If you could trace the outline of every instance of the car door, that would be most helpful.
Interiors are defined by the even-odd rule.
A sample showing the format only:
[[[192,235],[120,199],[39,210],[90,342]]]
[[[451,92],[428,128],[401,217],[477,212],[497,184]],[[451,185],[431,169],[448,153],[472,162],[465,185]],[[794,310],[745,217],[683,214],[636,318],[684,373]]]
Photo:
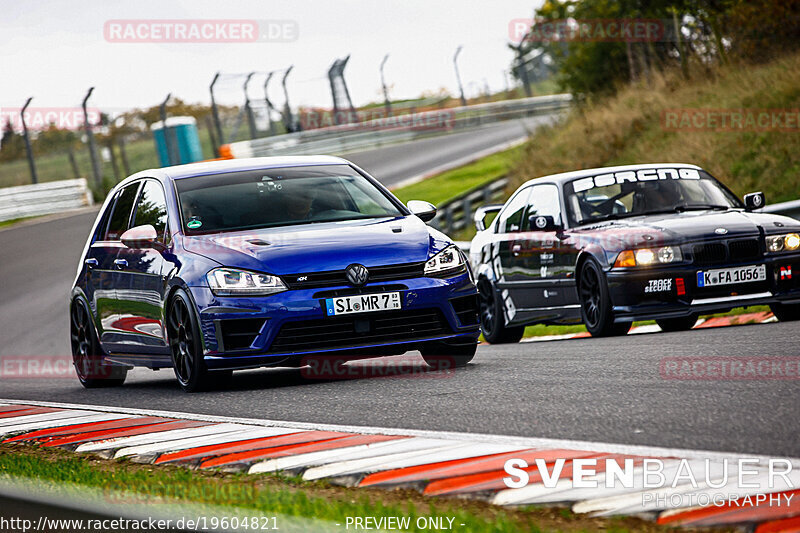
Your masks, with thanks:
[[[162,304],[166,289],[164,272],[165,262],[160,249],[152,248],[129,248],[123,245],[117,256],[116,290],[117,294],[117,323],[120,345],[117,350],[130,353],[161,353],[167,351],[163,331]],[[152,225],[156,230],[161,245],[165,244],[167,229],[167,206],[163,188],[160,182],[154,179],[145,179],[141,185],[129,227]]]
[[[114,201],[108,223],[101,239],[92,244],[89,254],[89,259],[96,259],[97,264],[92,265],[91,272],[89,279],[94,289],[94,299],[100,323],[100,338],[107,350],[112,351],[116,349],[120,339],[120,326],[118,322],[118,305],[116,288],[119,282],[119,268],[118,255],[123,246],[120,240],[122,233],[128,229],[133,207],[140,183],[136,182],[125,187],[118,192]]]
[[[113,262],[116,257],[118,249],[116,245],[105,240],[110,218],[114,210],[119,194],[115,194],[108,203],[93,236],[84,261],[85,293],[93,313],[98,319],[97,329],[101,342],[105,340],[103,333],[113,320],[113,301],[115,297],[112,278],[114,266]]]
[[[524,304],[524,283],[527,279],[525,273],[521,268],[524,264],[523,249],[524,241],[523,228],[523,217],[527,207],[531,187],[527,187],[518,191],[507,203],[498,216],[495,241],[496,251],[493,258],[494,268],[496,279],[496,286],[500,291],[500,296],[504,304],[506,314],[508,321],[513,321],[520,304]]]
[[[561,314],[559,308],[570,303],[570,291],[574,291],[574,266],[577,255],[577,250],[570,235],[562,230],[563,226],[560,191],[556,184],[540,184],[532,187],[528,200],[528,205],[523,218],[524,230],[517,269],[520,273],[520,287],[526,289],[521,294],[519,305],[532,311],[536,318],[556,318]],[[556,227],[540,229],[530,222],[542,216],[551,217]]]

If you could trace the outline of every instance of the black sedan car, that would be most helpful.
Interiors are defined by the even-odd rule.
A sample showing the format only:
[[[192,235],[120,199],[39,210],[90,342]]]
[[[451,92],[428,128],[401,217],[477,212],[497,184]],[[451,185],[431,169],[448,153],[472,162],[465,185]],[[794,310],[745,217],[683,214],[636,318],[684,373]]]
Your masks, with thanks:
[[[470,245],[470,260],[479,286],[482,329],[487,342],[518,342],[526,325],[583,323],[594,337],[626,334],[634,320],[654,319],[664,331],[688,330],[696,323],[698,316],[750,305],[769,305],[780,321],[800,319],[800,222],[791,218],[758,212],[766,203],[762,193],[747,194],[742,202],[727,188],[698,166],[680,164],[649,164],[577,171],[534,179],[521,186],[503,206],[483,206],[474,217],[479,232]],[[499,213],[487,227],[485,221],[490,213]]]

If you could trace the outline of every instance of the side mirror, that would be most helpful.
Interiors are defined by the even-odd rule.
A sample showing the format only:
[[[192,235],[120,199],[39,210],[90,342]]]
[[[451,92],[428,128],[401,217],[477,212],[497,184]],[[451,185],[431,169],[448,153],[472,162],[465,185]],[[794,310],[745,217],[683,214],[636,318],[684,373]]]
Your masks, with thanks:
[[[420,218],[423,222],[427,222],[435,218],[437,211],[436,207],[432,204],[428,202],[416,200],[412,200],[407,203],[408,209],[415,215]]]
[[[484,231],[486,228],[485,220],[488,214],[497,213],[503,208],[503,204],[493,204],[489,205],[483,206],[477,209],[474,215],[473,219],[475,226],[478,231]]]
[[[562,227],[558,224],[556,224],[554,218],[548,215],[531,215],[529,218],[529,231],[542,231],[546,232],[553,231],[559,231]]]
[[[164,247],[158,241],[158,236],[154,227],[148,224],[139,226],[129,229],[122,234],[120,239],[123,244],[129,248],[136,249],[142,249],[151,248],[160,249]]]
[[[766,204],[765,196],[763,192],[756,192],[752,193],[746,194],[743,198],[745,205],[747,211],[751,211],[763,208]]]

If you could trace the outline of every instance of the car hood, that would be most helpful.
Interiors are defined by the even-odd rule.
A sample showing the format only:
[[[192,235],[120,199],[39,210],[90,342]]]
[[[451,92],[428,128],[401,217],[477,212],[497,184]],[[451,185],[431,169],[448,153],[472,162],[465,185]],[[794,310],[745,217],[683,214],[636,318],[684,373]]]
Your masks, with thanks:
[[[625,245],[641,245],[665,243],[678,243],[723,238],[732,238],[758,235],[761,227],[768,233],[776,233],[779,229],[776,223],[783,225],[779,227],[789,231],[796,231],[799,222],[786,217],[760,213],[754,213],[736,210],[722,212],[709,210],[641,216],[616,220],[581,229],[578,233],[590,233],[606,236]]]
[[[183,246],[187,251],[205,256],[226,266],[265,272],[277,275],[342,270],[352,263],[359,263],[368,267],[404,263],[423,262],[427,260],[431,249],[437,250],[449,243],[429,231],[428,227],[416,216],[311,224],[199,236],[183,236]]]

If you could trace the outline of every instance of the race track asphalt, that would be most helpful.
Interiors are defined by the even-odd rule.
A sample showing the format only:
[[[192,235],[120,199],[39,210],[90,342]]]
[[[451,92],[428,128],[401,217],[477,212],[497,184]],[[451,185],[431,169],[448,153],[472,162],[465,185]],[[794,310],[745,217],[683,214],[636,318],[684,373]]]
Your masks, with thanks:
[[[679,356],[800,357],[796,323],[775,323],[673,333],[648,334],[608,339],[583,339],[498,346],[481,346],[472,365],[452,374],[425,374],[421,358],[414,358],[412,376],[333,380],[313,379],[296,370],[268,369],[237,373],[228,390],[190,395],[180,392],[169,369],[156,372],[140,369],[131,372],[124,388],[84,391],[75,378],[43,379],[0,379],[0,398],[95,404],[280,420],[517,435],[800,457],[797,424],[800,397],[797,380],[691,381],[663,379],[659,369],[662,358]],[[3,291],[0,301],[0,356],[3,360],[18,357],[64,355],[68,353],[67,295],[94,212],[0,230],[0,269]],[[397,145],[399,158],[412,157],[414,149]],[[380,166],[362,159],[362,166],[380,176]],[[409,167],[394,174],[409,176],[420,170]]]

